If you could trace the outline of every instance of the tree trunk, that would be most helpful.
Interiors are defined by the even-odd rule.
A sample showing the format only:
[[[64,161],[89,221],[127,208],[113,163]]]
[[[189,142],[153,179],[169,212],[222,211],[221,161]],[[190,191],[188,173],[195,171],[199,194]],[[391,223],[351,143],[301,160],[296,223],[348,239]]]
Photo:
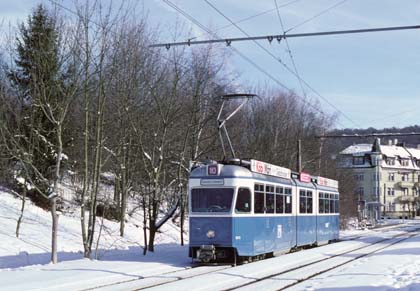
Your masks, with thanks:
[[[85,52],[86,58],[84,64],[84,86],[83,90],[84,98],[84,115],[85,119],[84,130],[83,135],[84,133],[84,172],[83,187],[81,197],[81,211],[80,215],[81,223],[82,240],[84,249],[84,257],[89,258],[90,256],[90,251],[88,245],[88,239],[86,229],[86,198],[88,189],[89,173],[89,112],[90,102],[88,94],[89,67],[90,58],[89,47],[89,31],[88,22],[85,22],[84,30],[85,36]]]
[[[156,229],[154,225],[155,223],[154,221],[150,221],[149,238],[148,251],[153,252],[154,252],[154,241],[156,233]]]
[[[181,192],[180,203],[180,228],[181,242],[181,246],[184,246],[184,230],[185,214],[184,201],[183,197],[183,193]],[[180,190],[182,191],[182,189]]]
[[[120,225],[120,236],[123,237],[124,235],[125,222],[126,206],[127,193],[126,184],[126,177],[125,168],[122,167],[121,170],[122,175],[121,180],[121,198]]]
[[[27,190],[26,185],[26,178],[25,181],[23,190],[22,199],[22,200],[20,216],[19,216],[16,227],[16,235],[17,239],[19,237],[19,233],[20,227],[23,217],[25,206]]]
[[[58,263],[57,262],[57,241],[58,221],[58,216],[56,212],[56,201],[57,197],[53,197],[50,202],[52,219],[52,241],[51,262],[54,264]]]
[[[143,255],[146,255],[148,246],[147,241],[147,218],[146,203],[144,195],[142,199],[143,214],[144,218],[143,219],[143,228],[144,244]]]

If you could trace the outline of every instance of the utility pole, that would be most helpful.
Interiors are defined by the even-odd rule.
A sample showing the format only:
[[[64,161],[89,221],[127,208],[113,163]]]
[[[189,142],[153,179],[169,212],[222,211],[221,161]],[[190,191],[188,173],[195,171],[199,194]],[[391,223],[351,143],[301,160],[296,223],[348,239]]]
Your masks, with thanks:
[[[297,165],[296,167],[298,172],[300,173],[302,171],[301,158],[302,154],[301,156],[301,139],[298,139],[297,142]]]
[[[389,31],[408,30],[413,30],[420,29],[420,25],[413,25],[411,26],[403,26],[389,27],[371,28],[361,29],[347,30],[327,31],[306,33],[288,34],[270,35],[258,36],[240,37],[219,39],[215,39],[201,40],[193,41],[190,39],[186,41],[179,42],[165,43],[161,43],[149,45],[149,47],[164,47],[168,49],[175,46],[187,46],[204,44],[219,43],[225,43],[228,47],[234,42],[246,41],[255,40],[267,40],[271,44],[273,40],[275,40],[280,43],[281,39],[292,38],[308,37],[321,36],[334,35],[347,34],[370,33]]]

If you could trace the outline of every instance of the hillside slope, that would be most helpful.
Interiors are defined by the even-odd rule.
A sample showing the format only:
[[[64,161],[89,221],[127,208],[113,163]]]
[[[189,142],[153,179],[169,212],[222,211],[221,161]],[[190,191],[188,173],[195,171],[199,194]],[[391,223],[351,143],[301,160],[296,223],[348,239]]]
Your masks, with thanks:
[[[38,264],[47,264],[50,260],[51,232],[51,216],[49,212],[37,207],[27,200],[19,237],[15,237],[16,225],[20,213],[21,199],[14,195],[8,189],[0,188],[0,268],[14,268]],[[154,254],[149,253],[143,258],[143,238],[142,221],[143,217],[139,214],[128,217],[124,238],[119,236],[119,223],[104,219],[100,239],[94,238],[93,250],[97,248],[97,252],[93,251],[93,255],[99,260],[124,258],[124,260],[143,260],[148,257],[159,256],[169,248],[182,248],[183,255],[187,257],[186,248],[179,246],[179,228],[169,221],[164,225],[156,238],[156,250]],[[70,212],[60,215],[58,233],[58,262],[83,259],[83,249],[79,216],[80,210],[72,208]],[[101,226],[102,220],[99,216],[97,220],[97,234]]]

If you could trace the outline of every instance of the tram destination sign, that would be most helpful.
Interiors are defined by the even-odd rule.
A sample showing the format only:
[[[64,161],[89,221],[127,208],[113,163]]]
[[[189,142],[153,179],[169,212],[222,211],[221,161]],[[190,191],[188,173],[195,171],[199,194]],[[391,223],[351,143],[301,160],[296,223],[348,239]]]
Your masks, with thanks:
[[[318,176],[317,179],[317,184],[320,185],[334,188],[338,188],[338,181],[336,180],[331,179]]]
[[[291,170],[289,169],[278,166],[263,162],[251,159],[251,171],[267,175],[290,179],[291,175]]]

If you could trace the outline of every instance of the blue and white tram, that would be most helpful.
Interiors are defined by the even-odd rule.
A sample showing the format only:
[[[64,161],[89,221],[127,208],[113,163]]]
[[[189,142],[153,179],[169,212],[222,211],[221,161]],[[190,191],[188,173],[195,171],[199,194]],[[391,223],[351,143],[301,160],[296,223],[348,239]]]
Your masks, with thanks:
[[[323,243],[338,239],[339,222],[338,205],[338,185],[337,181],[320,177],[312,177],[304,173],[293,173],[288,169],[255,160],[246,161],[242,160],[236,160],[223,164],[214,162],[206,164],[198,164],[192,169],[189,181],[189,256],[202,262],[218,261],[239,258],[248,260],[272,255],[288,251],[294,248]]]

